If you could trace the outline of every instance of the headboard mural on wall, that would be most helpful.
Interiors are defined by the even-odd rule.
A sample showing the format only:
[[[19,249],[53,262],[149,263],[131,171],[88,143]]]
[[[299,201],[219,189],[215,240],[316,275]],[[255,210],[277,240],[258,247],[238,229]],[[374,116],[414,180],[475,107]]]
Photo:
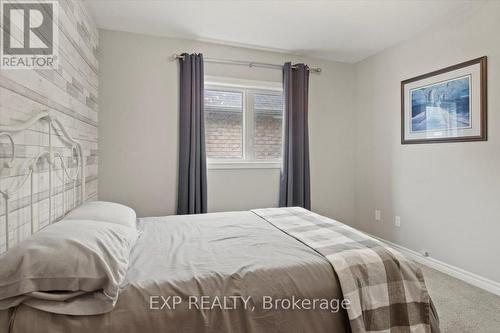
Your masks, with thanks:
[[[17,242],[44,227],[64,217],[67,212],[81,204],[85,201],[85,165],[82,144],[72,138],[61,121],[54,117],[50,111],[42,111],[22,124],[8,126],[0,125],[0,137],[6,137],[10,143],[10,155],[4,163],[3,168],[11,171],[12,175],[0,183],[0,194],[4,200],[0,205],[3,209],[4,215],[4,249],[8,250],[13,241]],[[23,138],[26,131],[34,128],[44,133],[44,126],[47,130],[47,134],[43,133],[43,141],[48,142],[48,148],[40,148],[37,154],[33,157],[26,157],[20,158],[16,153],[16,138]],[[11,200],[15,200],[16,205],[12,208],[18,212],[17,217],[24,206],[29,206],[29,224],[25,223],[11,224]],[[11,226],[16,226],[16,235],[10,232]]]
[[[0,69],[0,128],[10,128],[24,124],[47,111],[51,119],[57,119],[66,130],[68,135],[81,145],[85,178],[84,187],[86,200],[97,200],[98,114],[98,62],[97,58],[98,42],[98,30],[82,1],[74,0],[61,0],[59,4],[58,27],[59,31],[58,64],[57,69]],[[28,163],[41,153],[49,149],[49,122],[44,117],[25,130],[11,134],[15,145],[15,166],[7,167],[12,158],[11,153],[12,145],[8,135],[0,135],[0,189],[12,188],[17,182],[23,179],[23,163]],[[60,193],[62,173],[60,161],[57,155],[67,164],[69,175],[75,175],[77,165],[76,150],[63,139],[64,135],[59,125],[53,124],[52,143],[54,150],[54,196],[52,221],[73,205],[73,182],[66,176],[65,197]],[[28,182],[9,201],[9,247],[30,235],[31,229],[30,186]],[[35,228],[42,227],[49,222],[49,194],[48,189],[49,179],[49,166],[47,158],[40,158],[34,173],[34,206]],[[4,198],[0,197],[0,253],[5,251],[6,210]],[[74,198],[81,200],[80,193]],[[63,197],[67,206],[63,207]]]

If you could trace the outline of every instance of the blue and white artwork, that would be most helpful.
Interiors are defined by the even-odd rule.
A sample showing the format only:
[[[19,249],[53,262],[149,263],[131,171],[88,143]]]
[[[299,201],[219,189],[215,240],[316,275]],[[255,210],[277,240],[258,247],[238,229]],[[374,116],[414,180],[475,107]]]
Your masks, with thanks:
[[[471,76],[466,76],[414,89],[410,91],[411,101],[411,113],[410,132],[420,132],[443,131],[468,128],[471,128],[471,107],[470,103],[471,95]]]

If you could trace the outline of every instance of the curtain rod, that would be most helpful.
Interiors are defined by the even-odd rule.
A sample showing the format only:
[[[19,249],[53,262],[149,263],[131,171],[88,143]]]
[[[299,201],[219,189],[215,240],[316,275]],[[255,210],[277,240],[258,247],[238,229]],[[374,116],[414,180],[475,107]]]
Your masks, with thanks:
[[[204,62],[224,64],[237,65],[246,66],[251,68],[254,67],[266,68],[275,69],[282,69],[283,65],[267,63],[242,61],[226,59],[210,58],[204,58]],[[323,70],[320,68],[310,67],[308,71],[315,73],[319,73]],[[176,60],[185,58],[183,56],[178,54],[174,54],[172,59]]]

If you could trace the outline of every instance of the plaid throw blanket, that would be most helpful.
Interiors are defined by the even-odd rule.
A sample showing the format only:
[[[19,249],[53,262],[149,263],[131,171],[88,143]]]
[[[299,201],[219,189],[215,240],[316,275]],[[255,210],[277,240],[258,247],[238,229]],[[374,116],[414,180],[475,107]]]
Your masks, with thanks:
[[[258,209],[253,212],[284,232],[304,243],[328,259],[337,274],[344,298],[350,300],[350,306],[347,310],[352,333],[376,332],[380,333],[409,332],[430,332],[430,300],[421,270],[416,265],[394,249],[346,225],[298,207],[284,208]]]

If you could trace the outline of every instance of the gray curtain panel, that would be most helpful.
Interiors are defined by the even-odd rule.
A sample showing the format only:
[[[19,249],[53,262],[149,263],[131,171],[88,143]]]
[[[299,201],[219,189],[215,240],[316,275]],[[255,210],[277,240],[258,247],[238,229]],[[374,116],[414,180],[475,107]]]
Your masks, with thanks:
[[[194,214],[207,212],[207,181],[206,158],[204,124],[204,73],[203,58],[202,54],[182,54],[183,58],[179,59],[180,63],[180,100],[179,141],[179,166],[178,189],[178,201],[177,214]]]
[[[310,197],[310,176],[309,153],[308,124],[308,95],[309,73],[308,67],[303,64],[292,65],[289,61],[283,66],[283,79],[284,101],[285,106],[283,123],[284,129],[283,166],[281,171],[280,184],[280,194],[279,203],[280,207],[300,206],[309,210],[311,206]]]

